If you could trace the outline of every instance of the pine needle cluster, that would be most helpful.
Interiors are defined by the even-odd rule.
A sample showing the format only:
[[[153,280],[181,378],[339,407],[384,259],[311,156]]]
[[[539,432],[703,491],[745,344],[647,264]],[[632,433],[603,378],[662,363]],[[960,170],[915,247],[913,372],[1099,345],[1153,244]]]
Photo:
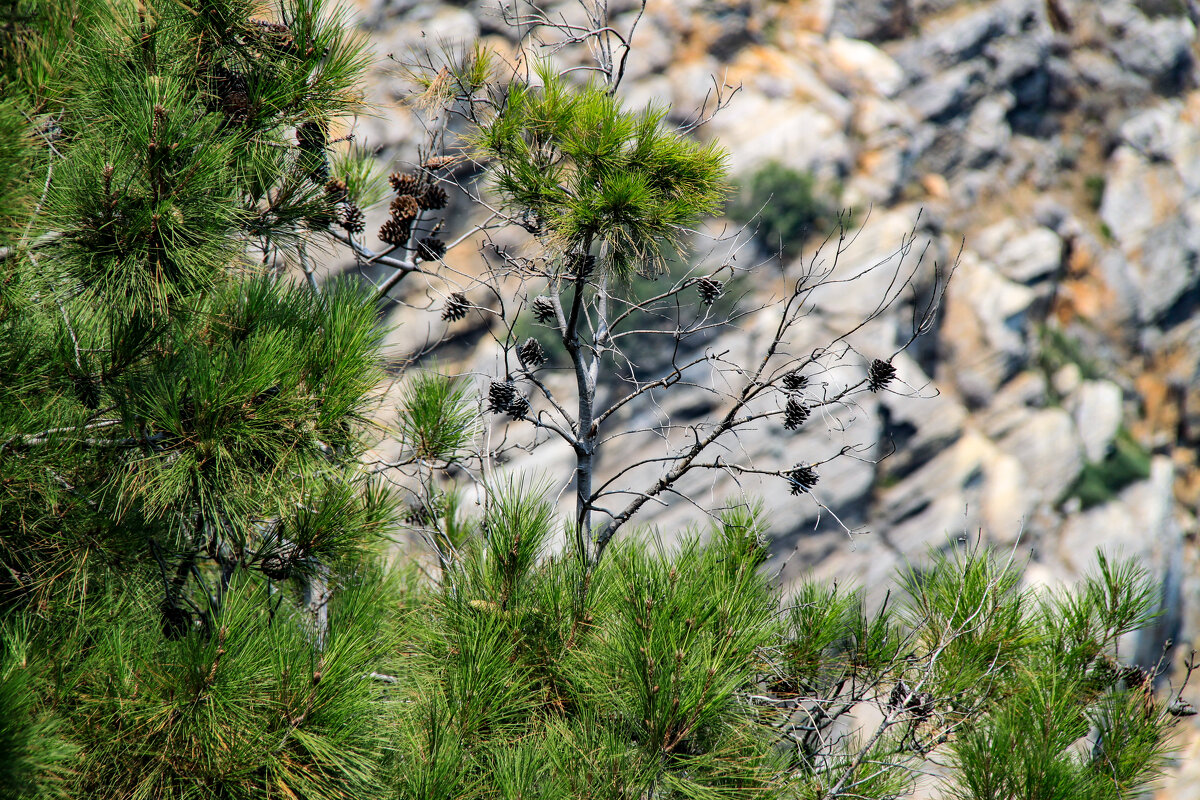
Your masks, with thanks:
[[[396,675],[398,744],[385,769],[401,797],[487,798],[500,788],[514,798],[655,797],[900,798],[913,793],[916,773],[938,752],[955,764],[943,786],[950,796],[976,800],[1019,797],[1121,797],[1152,780],[1164,763],[1171,719],[1163,701],[1102,668],[1116,663],[1116,638],[1148,620],[1150,585],[1143,570],[1101,559],[1099,575],[1077,593],[1039,595],[1020,589],[1021,571],[997,553],[959,551],[933,556],[927,569],[901,575],[894,598],[870,600],[863,591],[806,579],[785,600],[764,574],[766,527],[754,510],[738,507],[701,536],[689,534],[673,549],[641,536],[627,537],[591,573],[572,551],[552,553],[556,524],[548,502],[518,483],[493,488],[491,506],[457,550],[440,583],[415,585],[400,636],[400,653],[386,668]],[[1095,590],[1114,574],[1131,583],[1106,607]],[[1092,627],[1076,628],[1061,615],[1086,608]]]
[[[619,101],[598,85],[576,90],[546,67],[539,71],[539,87],[513,81],[502,103],[503,112],[481,126],[474,141],[482,156],[496,160],[494,187],[510,208],[558,242],[561,252],[589,252],[593,244],[603,248],[606,269],[618,275],[662,269],[662,250],[681,246],[681,228],[720,208],[726,193],[724,153],[713,144],[702,145],[661,125],[667,109],[653,107],[637,114],[623,109]]]

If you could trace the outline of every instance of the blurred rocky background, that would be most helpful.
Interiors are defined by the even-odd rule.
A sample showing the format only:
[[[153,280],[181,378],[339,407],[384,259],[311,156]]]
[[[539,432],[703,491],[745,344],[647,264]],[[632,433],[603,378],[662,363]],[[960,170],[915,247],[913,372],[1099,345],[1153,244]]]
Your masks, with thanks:
[[[1162,613],[1156,629],[1131,644],[1127,659],[1153,665],[1170,639],[1163,680],[1180,680],[1179,664],[1200,637],[1200,560],[1196,517],[1200,503],[1200,104],[1196,36],[1200,5],[1192,0],[650,0],[636,30],[622,94],[628,104],[669,103],[674,122],[691,120],[717,84],[741,86],[727,107],[695,132],[725,145],[746,206],[771,198],[786,220],[763,214],[759,240],[738,259],[768,258],[783,236],[793,236],[774,275],[793,274],[812,251],[789,227],[798,218],[819,234],[835,208],[855,208],[857,240],[844,258],[862,266],[885,258],[913,231],[928,260],[951,264],[965,241],[936,331],[895,363],[910,392],[873,396],[851,415],[787,440],[767,429],[740,442],[749,456],[767,465],[787,465],[829,446],[827,427],[845,427],[833,438],[880,443],[870,458],[842,461],[817,487],[826,512],[773,486],[694,480],[687,490],[716,500],[747,489],[765,497],[784,575],[808,571],[879,587],[895,567],[962,536],[1014,547],[1032,582],[1057,585],[1090,568],[1096,549],[1141,558],[1163,584]],[[391,169],[411,165],[428,138],[419,118],[401,104],[409,88],[396,66],[425,47],[460,46],[479,37],[510,53],[517,37],[491,1],[357,0],[356,13],[379,58],[369,92],[381,116],[360,121],[359,138]],[[469,325],[438,352],[439,362],[494,375],[496,344]],[[1183,735],[1177,764],[1158,797],[1200,799],[1200,737],[1193,726]],[[819,315],[830,327],[873,309],[882,288],[867,281],[824,296]],[[441,323],[436,314],[400,306],[391,320],[398,365]],[[912,311],[903,307],[867,331],[864,349],[887,355]],[[707,395],[677,392],[663,397],[676,421],[714,412]],[[698,514],[683,504],[648,511],[642,521],[675,530]],[[568,454],[549,448],[526,460],[530,468],[568,474]],[[763,333],[752,318],[713,348],[743,350]],[[614,26],[627,31],[641,4],[611,0]],[[478,254],[463,246],[449,260],[465,272],[478,268]],[[650,434],[620,445],[626,453],[656,446]],[[437,305],[438,298],[413,287],[415,305]],[[542,5],[568,14],[577,0]],[[472,210],[463,202],[457,227],[465,229]]]

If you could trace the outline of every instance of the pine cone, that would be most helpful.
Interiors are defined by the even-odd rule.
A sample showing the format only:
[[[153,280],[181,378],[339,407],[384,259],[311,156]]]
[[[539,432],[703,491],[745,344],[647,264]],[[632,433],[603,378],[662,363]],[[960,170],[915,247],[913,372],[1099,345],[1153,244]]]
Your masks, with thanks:
[[[808,381],[807,377],[798,370],[795,370],[784,375],[782,379],[782,384],[785,390],[791,392],[796,392],[801,390],[807,385]]]
[[[429,185],[417,198],[417,203],[422,210],[435,210],[445,208],[448,202],[448,197],[446,192],[441,186],[435,185]]]
[[[542,324],[547,324],[554,320],[556,316],[555,306],[549,298],[543,296],[539,296],[532,302],[531,309],[538,322]]]
[[[434,171],[452,165],[455,161],[455,157],[445,155],[428,158],[422,165],[424,169]]]
[[[530,408],[530,403],[525,397],[517,396],[509,405],[507,412],[512,419],[517,420],[525,418]]]
[[[409,222],[399,222],[394,219],[388,219],[381,227],[378,235],[380,240],[388,244],[400,246],[405,244],[408,240],[411,227]]]
[[[420,209],[416,200],[412,197],[408,195],[400,195],[391,202],[390,207],[391,217],[399,222],[406,222],[416,218]]]
[[[889,362],[879,359],[875,359],[871,364],[868,371],[868,388],[873,392],[877,392],[884,388],[894,377],[896,373],[895,367]]]
[[[245,75],[219,65],[212,69],[212,84],[213,90],[217,97],[219,107],[229,120],[236,121],[243,120],[248,114],[250,106],[247,81]]]
[[[173,600],[165,600],[160,607],[161,615],[161,629],[165,638],[173,641],[181,639],[191,630],[193,623],[192,615],[186,610],[179,607]]]
[[[324,126],[315,121],[309,121],[301,124],[296,130],[297,143],[301,150],[312,153],[324,153],[327,146],[327,134]]]
[[[532,369],[539,367],[547,361],[546,355],[540,343],[534,338],[530,337],[521,346],[518,351],[518,355],[521,361],[527,368]]]
[[[887,707],[891,711],[903,707],[906,699],[909,695],[909,690],[906,684],[903,680],[899,680],[894,687],[889,696]]]
[[[581,253],[575,252],[568,255],[567,266],[571,274],[581,277],[587,277],[594,271],[596,264],[596,259],[595,255],[588,253]]]
[[[723,283],[709,278],[701,278],[697,285],[702,303],[707,306],[711,306],[721,294],[723,290]]]
[[[345,230],[352,234],[361,234],[365,229],[365,219],[361,210],[355,204],[347,204],[341,213],[340,223]]]
[[[389,182],[398,195],[416,195],[419,191],[421,186],[422,180],[419,176],[411,173],[392,173],[389,177]]]
[[[1088,682],[1099,689],[1107,689],[1112,687],[1119,678],[1119,673],[1116,666],[1108,657],[1103,657],[1096,660],[1088,674]]]
[[[421,260],[430,261],[440,259],[445,255],[446,249],[446,243],[435,237],[425,237],[419,241],[417,249],[417,255]]]
[[[429,525],[437,519],[437,512],[427,504],[421,503],[408,505],[404,518],[404,522],[411,526],[418,526],[423,527]]]
[[[507,411],[518,396],[515,385],[510,381],[492,382],[489,387],[488,396],[488,411],[492,413],[502,413]]]
[[[294,44],[294,38],[291,34],[291,29],[285,24],[261,19],[251,18],[247,21],[261,33],[263,39],[269,46],[281,50],[290,50]]]
[[[471,307],[465,295],[460,292],[455,292],[450,295],[445,304],[441,317],[444,321],[451,322],[457,321],[463,319]]]
[[[785,409],[785,418],[784,427],[788,430],[795,430],[802,426],[809,416],[810,412],[808,408],[795,399],[789,397]]]
[[[1131,665],[1120,670],[1120,679],[1124,681],[1126,685],[1129,689],[1142,688],[1146,688],[1150,686],[1151,675],[1150,672],[1137,665]]]
[[[912,712],[914,718],[918,721],[923,721],[929,717],[932,713],[935,705],[933,695],[928,692],[917,692],[912,697],[907,705],[907,709]]]
[[[542,222],[539,216],[535,212],[526,211],[517,222],[522,228],[532,235],[537,236],[541,234],[543,229]]]
[[[334,203],[338,203],[346,201],[348,197],[348,188],[346,183],[342,180],[335,178],[330,180],[325,184],[324,191],[327,198]]]
[[[791,484],[790,492],[794,495],[798,495],[807,492],[818,483],[819,477],[812,466],[808,465],[799,465],[785,475]]]
[[[269,553],[260,562],[259,569],[266,577],[274,581],[283,581],[289,579],[292,573],[293,561],[282,553]]]

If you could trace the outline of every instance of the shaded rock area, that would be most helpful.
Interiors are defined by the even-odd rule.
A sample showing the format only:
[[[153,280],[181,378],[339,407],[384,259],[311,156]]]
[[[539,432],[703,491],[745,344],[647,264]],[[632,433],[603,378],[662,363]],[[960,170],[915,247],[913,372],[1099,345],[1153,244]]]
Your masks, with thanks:
[[[1173,641],[1164,663],[1175,666],[1200,637],[1200,564],[1196,517],[1200,507],[1200,114],[1195,3],[1146,0],[713,0],[651,0],[636,32],[622,95],[630,103],[669,102],[674,123],[692,119],[718,80],[741,87],[730,106],[696,131],[729,147],[731,170],[743,179],[770,160],[811,172],[836,204],[872,211],[847,259],[848,270],[889,257],[913,226],[943,264],[963,249],[938,326],[927,341],[895,361],[904,390],[883,393],[846,416],[783,438],[771,430],[751,431],[737,443],[747,458],[767,468],[820,458],[852,441],[878,443],[872,452],[833,463],[815,492],[823,507],[774,487],[709,475],[681,488],[691,496],[717,499],[744,491],[762,494],[774,524],[778,566],[879,586],[900,563],[975,536],[1019,550],[1033,582],[1066,583],[1091,567],[1096,549],[1140,558],[1164,585],[1161,622],[1134,645],[1138,660],[1150,666]],[[405,89],[387,52],[402,60],[424,45],[459,46],[481,36],[506,53],[514,39],[491,2],[438,3],[415,0],[360,0],[361,23],[381,59],[368,98],[382,107],[382,117],[364,120],[359,133],[391,165],[411,163],[426,135],[414,117],[395,104]],[[806,336],[819,337],[874,306],[880,287],[867,282],[823,297]],[[1188,738],[1163,797],[1200,799],[1200,737]],[[708,414],[704,396],[663,395],[666,407],[631,412],[615,425],[652,424],[654,414]],[[863,353],[892,348],[911,308],[901,307],[859,337]],[[496,374],[495,354],[482,336],[454,350],[453,359],[475,371]],[[671,531],[699,518],[694,506],[678,503],[648,510],[643,521]],[[765,322],[751,320],[715,347],[752,350]],[[612,458],[661,452],[665,442],[632,436]],[[527,464],[560,475],[570,456],[549,447]],[[638,3],[613,1],[615,27],[632,24]],[[464,251],[461,269],[478,268]]]

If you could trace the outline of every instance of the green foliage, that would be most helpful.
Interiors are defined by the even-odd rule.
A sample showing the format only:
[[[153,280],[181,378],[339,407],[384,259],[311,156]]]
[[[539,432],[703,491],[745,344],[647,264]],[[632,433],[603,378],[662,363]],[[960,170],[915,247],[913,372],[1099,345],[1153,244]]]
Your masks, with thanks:
[[[1059,328],[1051,325],[1041,325],[1037,333],[1038,347],[1036,355],[1036,363],[1046,378],[1048,390],[1054,403],[1060,403],[1062,399],[1055,391],[1053,377],[1059,370],[1068,365],[1077,366],[1083,379],[1093,380],[1102,377],[1101,371],[1094,361],[1086,355],[1079,341]]]
[[[5,797],[347,797],[375,791],[385,707],[365,673],[388,647],[390,582],[373,566],[379,541],[395,524],[395,500],[358,464],[373,431],[368,419],[381,375],[376,311],[359,285],[295,286],[274,268],[316,237],[336,205],[327,188],[330,124],[355,109],[365,55],[360,43],[320,0],[287,0],[266,20],[261,4],[235,0],[185,4],[55,0],[4,4],[0,45],[0,445],[0,793]],[[342,161],[363,193],[369,183],[349,156]]]
[[[152,586],[131,586],[78,607],[62,629],[40,631],[38,645],[54,668],[17,673],[42,700],[58,734],[78,752],[70,771],[57,777],[66,796],[96,798],[152,797],[156,798],[289,796],[340,798],[370,789],[382,741],[377,725],[384,709],[363,674],[386,643],[377,623],[392,589],[378,573],[361,573],[349,580],[333,606],[331,631],[323,652],[313,652],[308,628],[269,596],[270,590],[263,578],[241,571],[234,576],[207,630],[172,641],[163,638]]]
[[[1132,437],[1126,429],[1120,428],[1109,450],[1102,461],[1086,463],[1075,482],[1066,494],[1066,498],[1078,497],[1085,509],[1107,502],[1128,485],[1148,478],[1150,474],[1150,453]]]
[[[681,228],[718,209],[726,193],[724,155],[715,145],[702,145],[662,126],[665,109],[648,109],[639,114],[625,111],[611,94],[596,86],[574,89],[544,66],[538,73],[541,86],[511,82],[499,113],[479,128],[474,143],[482,156],[495,160],[494,187],[511,213],[528,217],[531,226],[551,233],[562,253],[587,253],[597,244],[606,267],[620,276],[636,271],[651,274],[661,269],[663,247],[679,248]]]
[[[763,520],[748,508],[736,509],[701,538],[689,534],[672,550],[637,536],[619,541],[595,570],[586,574],[574,553],[548,553],[553,517],[538,496],[510,483],[438,584],[415,587],[421,612],[406,615],[400,634],[398,740],[390,778],[400,797],[714,797],[745,793],[771,797],[897,798],[912,792],[913,772],[931,753],[947,746],[956,764],[951,791],[966,797],[1082,797],[1102,770],[1077,754],[1076,741],[1102,728],[1114,786],[1145,786],[1161,767],[1169,724],[1158,701],[1095,674],[1114,662],[1116,639],[1150,620],[1150,585],[1143,570],[1104,559],[1082,590],[1040,597],[1019,588],[1021,569],[993,553],[963,552],[934,555],[928,568],[906,572],[896,597],[879,605],[859,591],[804,580],[785,600],[761,573]]]
[[[727,213],[738,222],[758,224],[758,234],[770,248],[781,248],[784,255],[795,256],[809,236],[833,223],[833,211],[827,202],[821,199],[815,177],[810,173],[799,171],[770,160],[759,167],[741,188],[734,202],[729,205]]]
[[[1149,684],[1124,678],[1113,656],[1118,638],[1152,622],[1156,590],[1145,569],[1131,562],[1112,562],[1100,553],[1097,571],[1084,579],[1082,589],[1041,596],[1037,609],[1039,638],[1032,642],[1026,659],[1007,686],[1005,699],[988,716],[971,720],[951,749],[959,778],[954,796],[974,800],[1009,798],[1118,798],[1133,795],[1162,772],[1169,742],[1162,734],[1166,718],[1163,705],[1152,696]],[[1087,749],[1072,746],[1086,737]]]
[[[27,183],[30,171],[37,161],[37,152],[33,144],[31,127],[24,115],[24,110],[14,98],[0,99],[0,246],[10,246],[21,232],[21,222],[25,219],[32,189]],[[2,314],[8,287],[6,282],[0,289],[0,314]],[[0,80],[0,91],[5,86]]]
[[[909,626],[921,631],[919,646],[928,655],[936,654],[934,680],[946,689],[960,709],[972,708],[992,691],[989,683],[1010,677],[1024,650],[1031,646],[1034,635],[1026,616],[1029,612],[1030,601],[1019,591],[1020,571],[987,557],[955,550],[952,554],[938,554],[927,570],[911,569],[904,577],[904,588],[912,598],[906,615]]]
[[[478,414],[466,383],[431,371],[416,375],[403,392],[399,406],[400,439],[417,459],[428,461],[451,461],[469,444],[478,426]]]
[[[38,671],[51,668],[48,664],[30,663],[28,632],[12,627],[0,628],[0,795],[13,798],[58,797],[63,795],[71,759],[76,755],[77,748],[64,734],[61,720],[40,706],[35,688],[35,676]]]
[[[1106,179],[1104,175],[1100,174],[1093,174],[1085,177],[1083,186],[1088,205],[1094,210],[1098,211],[1101,206],[1106,186]]]

